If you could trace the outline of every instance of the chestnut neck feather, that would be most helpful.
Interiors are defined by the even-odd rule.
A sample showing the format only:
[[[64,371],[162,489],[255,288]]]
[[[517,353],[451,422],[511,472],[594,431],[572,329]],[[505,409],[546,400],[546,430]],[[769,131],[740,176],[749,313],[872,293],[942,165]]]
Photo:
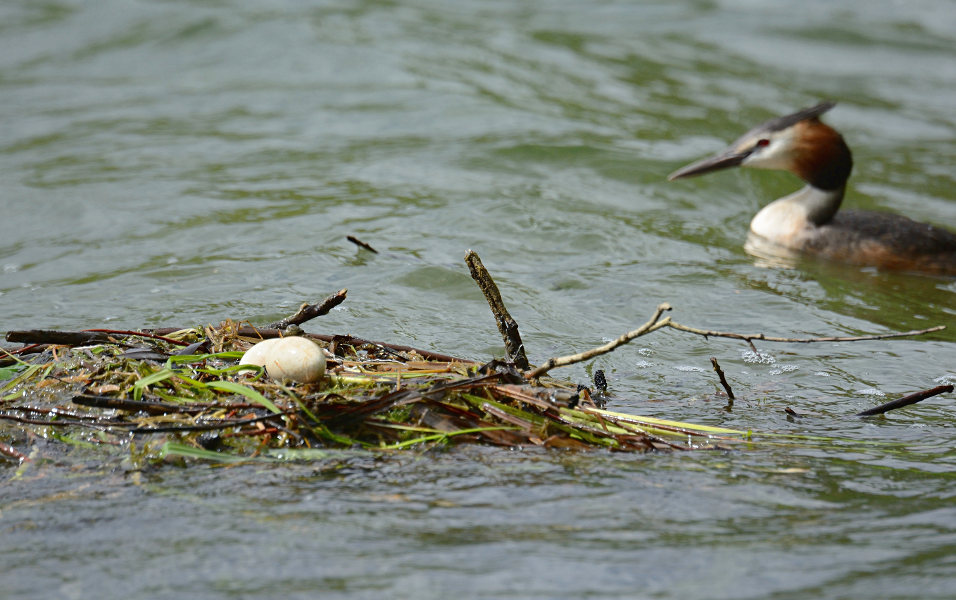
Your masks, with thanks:
[[[839,133],[816,118],[812,118],[798,123],[794,126],[796,130],[795,135],[796,142],[793,151],[793,172],[812,186],[820,190],[835,191],[844,187],[851,173],[853,164],[851,151]]]

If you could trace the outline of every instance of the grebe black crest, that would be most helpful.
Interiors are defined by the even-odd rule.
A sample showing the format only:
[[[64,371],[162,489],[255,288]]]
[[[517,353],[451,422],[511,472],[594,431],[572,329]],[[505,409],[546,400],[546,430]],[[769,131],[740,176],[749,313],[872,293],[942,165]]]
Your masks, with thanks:
[[[669,176],[669,180],[699,175],[736,166],[790,171],[808,184],[796,192],[772,202],[757,213],[750,225],[751,244],[818,256],[837,261],[886,269],[913,271],[956,276],[956,233],[895,214],[866,211],[839,211],[853,164],[851,151],[839,133],[818,118],[836,104],[825,102],[789,115],[773,119],[750,130],[722,152],[679,169]]]

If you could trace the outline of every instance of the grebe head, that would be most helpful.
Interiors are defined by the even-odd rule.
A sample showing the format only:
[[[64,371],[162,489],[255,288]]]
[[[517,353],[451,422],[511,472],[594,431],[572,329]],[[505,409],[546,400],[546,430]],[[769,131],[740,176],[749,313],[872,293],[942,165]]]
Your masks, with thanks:
[[[852,154],[839,133],[819,120],[819,116],[835,106],[834,102],[825,102],[789,115],[770,120],[752,129],[723,151],[713,156],[683,167],[668,176],[669,180],[699,175],[736,166],[790,171],[814,187],[821,190],[835,190],[843,188],[852,170]]]

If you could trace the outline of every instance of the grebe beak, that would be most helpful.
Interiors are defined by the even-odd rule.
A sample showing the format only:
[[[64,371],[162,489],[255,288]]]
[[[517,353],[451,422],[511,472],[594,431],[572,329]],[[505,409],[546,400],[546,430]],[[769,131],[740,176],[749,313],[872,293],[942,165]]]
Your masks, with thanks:
[[[667,178],[670,181],[677,179],[705,174],[715,171],[738,166],[751,154],[752,150],[740,151],[731,147],[713,156],[685,166],[670,174]]]

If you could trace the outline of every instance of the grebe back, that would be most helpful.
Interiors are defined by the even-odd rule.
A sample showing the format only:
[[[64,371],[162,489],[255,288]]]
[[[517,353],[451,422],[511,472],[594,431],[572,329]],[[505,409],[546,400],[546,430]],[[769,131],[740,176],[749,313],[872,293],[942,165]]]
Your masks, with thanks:
[[[904,270],[956,276],[956,233],[895,214],[866,211],[839,211],[853,163],[850,149],[837,131],[820,121],[819,116],[836,105],[830,101],[789,115],[771,120],[750,130],[724,151],[675,171],[667,179],[673,180],[737,166],[791,171],[808,184],[796,192],[772,202],[759,211],[750,223],[750,233],[764,244],[847,263],[897,270]]]

